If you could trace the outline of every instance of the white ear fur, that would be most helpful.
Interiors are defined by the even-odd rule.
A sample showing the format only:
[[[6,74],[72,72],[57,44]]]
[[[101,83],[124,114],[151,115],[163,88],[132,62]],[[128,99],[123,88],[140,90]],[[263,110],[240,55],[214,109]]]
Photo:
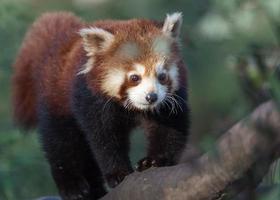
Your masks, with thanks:
[[[178,12],[176,12],[172,14],[167,14],[167,16],[166,16],[162,30],[163,33],[174,38],[178,38],[180,33],[181,28],[183,19],[182,18],[182,13]]]
[[[114,35],[111,33],[103,29],[94,27],[89,27],[91,28],[85,28],[80,30],[79,33],[83,39],[83,43],[85,51],[87,51],[88,54],[86,55],[90,56],[97,52],[103,51],[109,48],[112,43],[113,43],[114,39]]]

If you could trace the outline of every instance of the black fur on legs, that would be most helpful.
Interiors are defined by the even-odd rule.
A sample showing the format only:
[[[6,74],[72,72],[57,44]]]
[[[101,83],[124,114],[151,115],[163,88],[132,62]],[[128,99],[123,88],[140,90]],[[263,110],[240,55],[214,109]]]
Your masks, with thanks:
[[[47,158],[50,164],[52,174],[60,193],[61,197],[65,200],[88,200],[97,199],[106,194],[106,190],[105,190],[101,172],[94,158],[91,153],[89,146],[85,140],[83,135],[76,122],[73,118],[57,116],[53,115],[48,112],[46,107],[42,106],[41,105],[39,115],[39,128],[40,138]]]
[[[87,140],[104,176],[109,186],[114,187],[120,182],[121,182],[126,175],[130,174],[133,170],[131,166],[128,154],[129,150],[129,134],[131,130],[135,125],[135,113],[128,112],[120,105],[112,100],[107,98],[102,95],[97,93],[95,94],[88,89],[84,79],[81,76],[77,81],[75,85],[73,102],[72,102],[74,114],[78,121],[84,131]]]

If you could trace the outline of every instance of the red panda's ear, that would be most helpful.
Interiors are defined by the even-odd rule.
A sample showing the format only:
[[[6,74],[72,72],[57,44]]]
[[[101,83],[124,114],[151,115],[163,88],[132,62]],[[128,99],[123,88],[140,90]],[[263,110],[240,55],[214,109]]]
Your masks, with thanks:
[[[114,35],[111,33],[103,29],[94,27],[90,27],[92,28],[85,28],[80,30],[79,32],[83,39],[83,44],[88,56],[95,54],[97,52],[105,51],[106,50],[110,47],[114,40]]]
[[[178,12],[176,12],[174,13],[169,15],[168,13],[167,15],[163,25],[162,31],[163,33],[176,39],[179,37],[182,24],[183,19],[182,18],[182,13]]]

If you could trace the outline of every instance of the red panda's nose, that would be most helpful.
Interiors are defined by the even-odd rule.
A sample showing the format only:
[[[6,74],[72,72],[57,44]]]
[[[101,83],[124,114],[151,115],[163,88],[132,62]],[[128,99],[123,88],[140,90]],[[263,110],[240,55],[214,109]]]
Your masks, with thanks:
[[[158,98],[157,94],[152,92],[150,93],[148,93],[146,97],[146,100],[151,104],[156,102]]]

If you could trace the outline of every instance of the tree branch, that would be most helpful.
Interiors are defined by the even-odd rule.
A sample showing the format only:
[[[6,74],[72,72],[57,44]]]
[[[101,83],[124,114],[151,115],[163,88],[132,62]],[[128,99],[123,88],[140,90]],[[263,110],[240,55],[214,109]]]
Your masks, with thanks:
[[[191,162],[179,164],[175,166],[149,169],[143,172],[135,172],[127,177],[121,184],[101,199],[106,200],[112,199],[117,200],[143,200],[164,199],[169,200],[184,199],[193,200],[222,199],[233,196],[242,190],[246,187],[247,178],[246,173],[254,174],[254,180],[256,185],[261,181],[269,166],[279,155],[275,153],[280,145],[280,114],[275,103],[271,102],[267,102],[258,107],[250,116],[235,125],[220,138],[217,142],[214,150],[203,155]]]

